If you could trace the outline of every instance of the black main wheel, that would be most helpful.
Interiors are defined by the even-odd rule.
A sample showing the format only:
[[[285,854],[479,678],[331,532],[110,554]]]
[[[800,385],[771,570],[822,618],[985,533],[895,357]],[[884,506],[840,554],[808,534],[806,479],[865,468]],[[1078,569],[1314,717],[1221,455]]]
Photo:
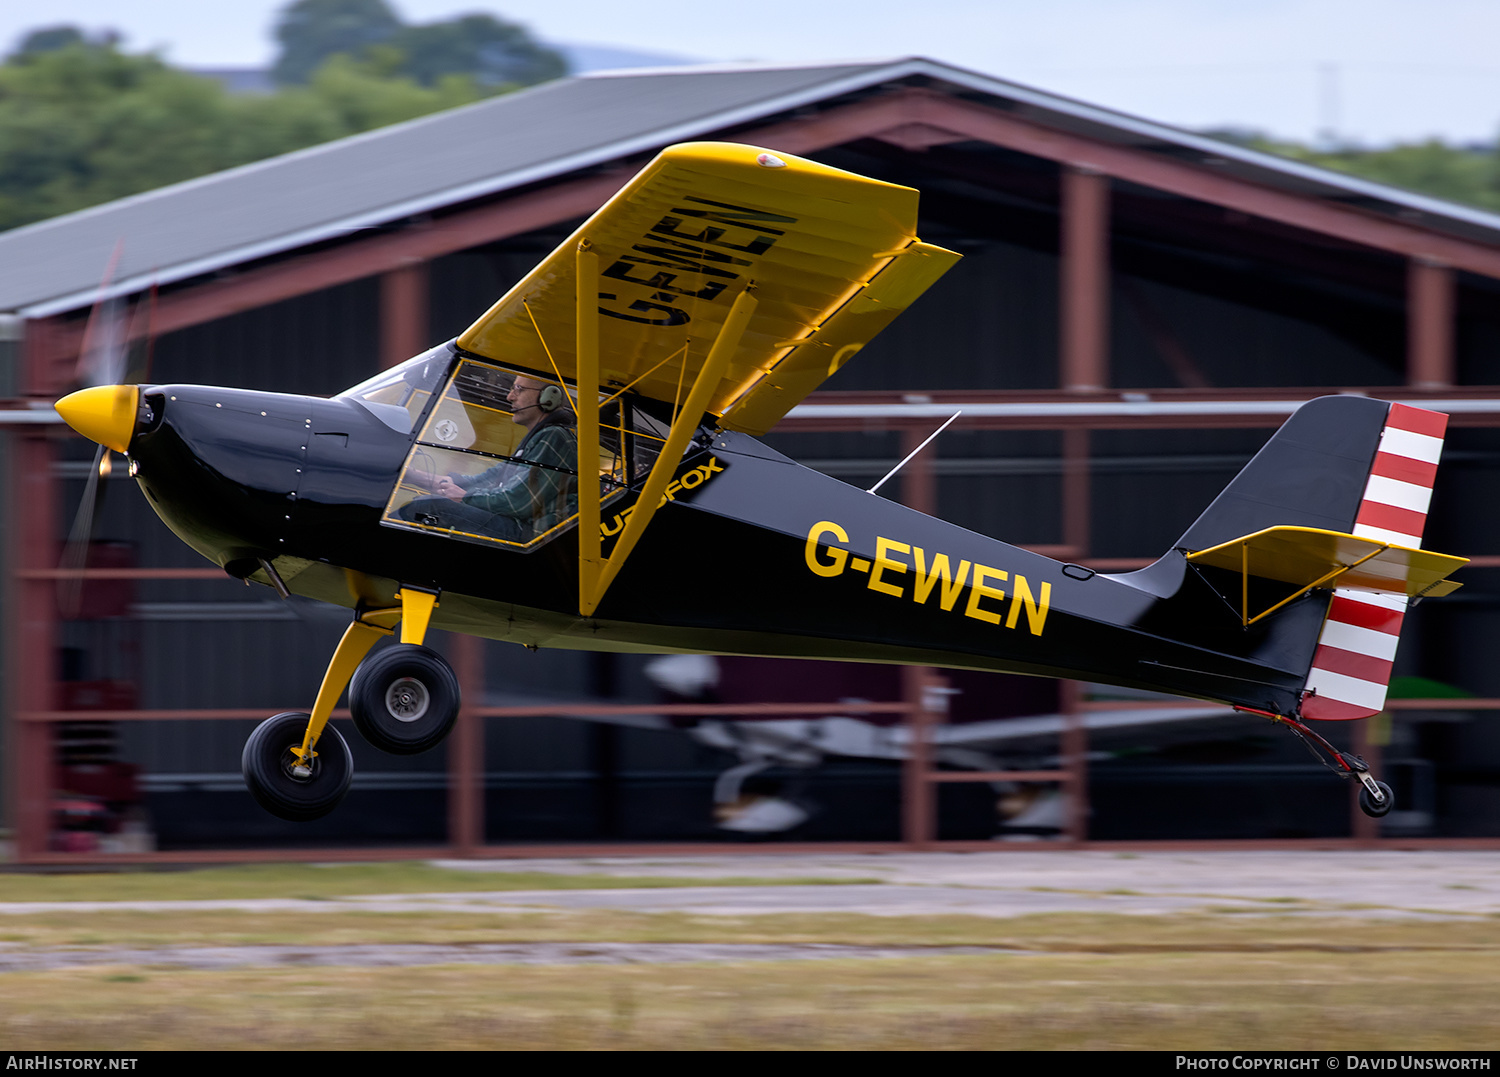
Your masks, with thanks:
[[[439,653],[418,645],[400,644],[380,651],[367,658],[354,673],[349,690],[349,706],[356,726],[370,744],[385,753],[401,755],[419,754],[436,746],[447,736],[457,718],[461,693],[456,676],[447,661]]]
[[[1389,813],[1395,803],[1391,786],[1377,780],[1376,784],[1384,798],[1382,803],[1377,804],[1372,797],[1368,788],[1361,784],[1359,795],[1359,806],[1366,815],[1377,818],[1382,817]]]
[[[257,803],[273,815],[289,821],[309,821],[326,815],[335,809],[349,790],[353,769],[349,746],[331,724],[326,725],[316,745],[310,773],[298,774],[298,760],[292,749],[301,747],[309,718],[307,713],[289,712],[276,715],[259,724],[247,740],[242,755],[242,772],[247,787]]]

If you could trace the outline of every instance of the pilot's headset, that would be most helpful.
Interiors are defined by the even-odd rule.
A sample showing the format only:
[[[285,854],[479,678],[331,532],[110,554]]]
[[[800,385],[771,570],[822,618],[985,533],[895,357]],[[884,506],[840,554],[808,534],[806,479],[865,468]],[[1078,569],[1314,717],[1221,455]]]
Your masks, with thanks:
[[[566,407],[569,401],[567,393],[559,386],[555,384],[549,384],[540,390],[537,405],[545,414],[549,414],[561,408]]]

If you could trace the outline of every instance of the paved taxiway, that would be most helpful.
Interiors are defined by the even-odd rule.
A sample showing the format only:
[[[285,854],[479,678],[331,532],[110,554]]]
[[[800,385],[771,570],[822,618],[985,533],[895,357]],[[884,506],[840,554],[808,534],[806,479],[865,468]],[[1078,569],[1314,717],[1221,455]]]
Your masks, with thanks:
[[[995,917],[1077,912],[1153,916],[1198,912],[1288,916],[1467,920],[1500,915],[1500,852],[1273,852],[1145,853],[1007,851],[975,854],[750,854],[734,856],[437,861],[438,865],[462,871],[670,877],[687,886],[517,890],[357,896],[331,899],[262,899],[0,903],[0,916],[114,910],[181,911],[234,910],[259,913],[440,912],[480,916],[554,910],[606,909],[732,917],[794,913],[835,913],[901,917],[956,915]],[[943,954],[1000,952],[999,948],[621,942],[531,943],[454,945],[394,944],[268,946],[52,947],[0,944],[0,973],[94,966],[205,968],[303,966],[545,965],[867,959]]]
[[[612,889],[520,890],[357,896],[333,900],[265,899],[0,903],[0,915],[102,909],[338,912],[342,911],[499,913],[545,909],[615,909],[720,916],[818,912],[894,916],[972,915],[994,917],[1063,912],[1169,915],[1198,910],[1304,916],[1466,918],[1500,915],[1500,852],[1268,852],[1142,853],[1009,851],[971,854],[754,854],[702,857],[646,857],[438,861],[439,866],[467,871],[668,877],[710,885]],[[788,881],[783,885],[711,885],[736,878]],[[808,879],[843,881],[842,885],[806,885]]]

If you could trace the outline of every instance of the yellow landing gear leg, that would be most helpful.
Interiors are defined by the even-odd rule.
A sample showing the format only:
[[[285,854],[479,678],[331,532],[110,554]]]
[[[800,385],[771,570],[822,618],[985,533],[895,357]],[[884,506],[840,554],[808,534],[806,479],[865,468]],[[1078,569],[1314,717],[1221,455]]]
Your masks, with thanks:
[[[292,772],[300,776],[308,776],[316,753],[313,749],[322,733],[338,698],[369,651],[381,638],[392,633],[395,619],[403,613],[395,608],[372,611],[360,611],[346,630],[329,664],[308,721],[302,746],[291,750],[299,762]]]
[[[437,606],[437,593],[405,587],[399,591],[398,596],[401,600],[401,643],[406,644],[423,645],[433,609]]]
[[[349,688],[349,706],[354,725],[368,744],[387,754],[412,755],[434,749],[449,733],[457,719],[461,696],[460,683],[443,655],[423,645],[438,597],[436,592],[404,586],[397,592],[402,606],[381,613],[390,618],[400,616],[400,643],[377,652],[361,664]]]

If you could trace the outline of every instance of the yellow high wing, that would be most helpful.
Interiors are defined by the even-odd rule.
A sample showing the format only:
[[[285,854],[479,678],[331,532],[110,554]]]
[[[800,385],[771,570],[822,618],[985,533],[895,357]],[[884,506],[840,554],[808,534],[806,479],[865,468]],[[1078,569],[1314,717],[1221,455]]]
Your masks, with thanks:
[[[598,394],[629,391],[673,405],[673,427],[632,513],[607,562],[600,554],[598,485],[580,482],[580,613],[591,614],[653,515],[698,422],[707,413],[728,429],[762,435],[958,261],[959,255],[916,239],[918,191],[741,144],[704,142],[670,146],[457,339],[460,348],[576,386],[580,459],[599,447]]]

